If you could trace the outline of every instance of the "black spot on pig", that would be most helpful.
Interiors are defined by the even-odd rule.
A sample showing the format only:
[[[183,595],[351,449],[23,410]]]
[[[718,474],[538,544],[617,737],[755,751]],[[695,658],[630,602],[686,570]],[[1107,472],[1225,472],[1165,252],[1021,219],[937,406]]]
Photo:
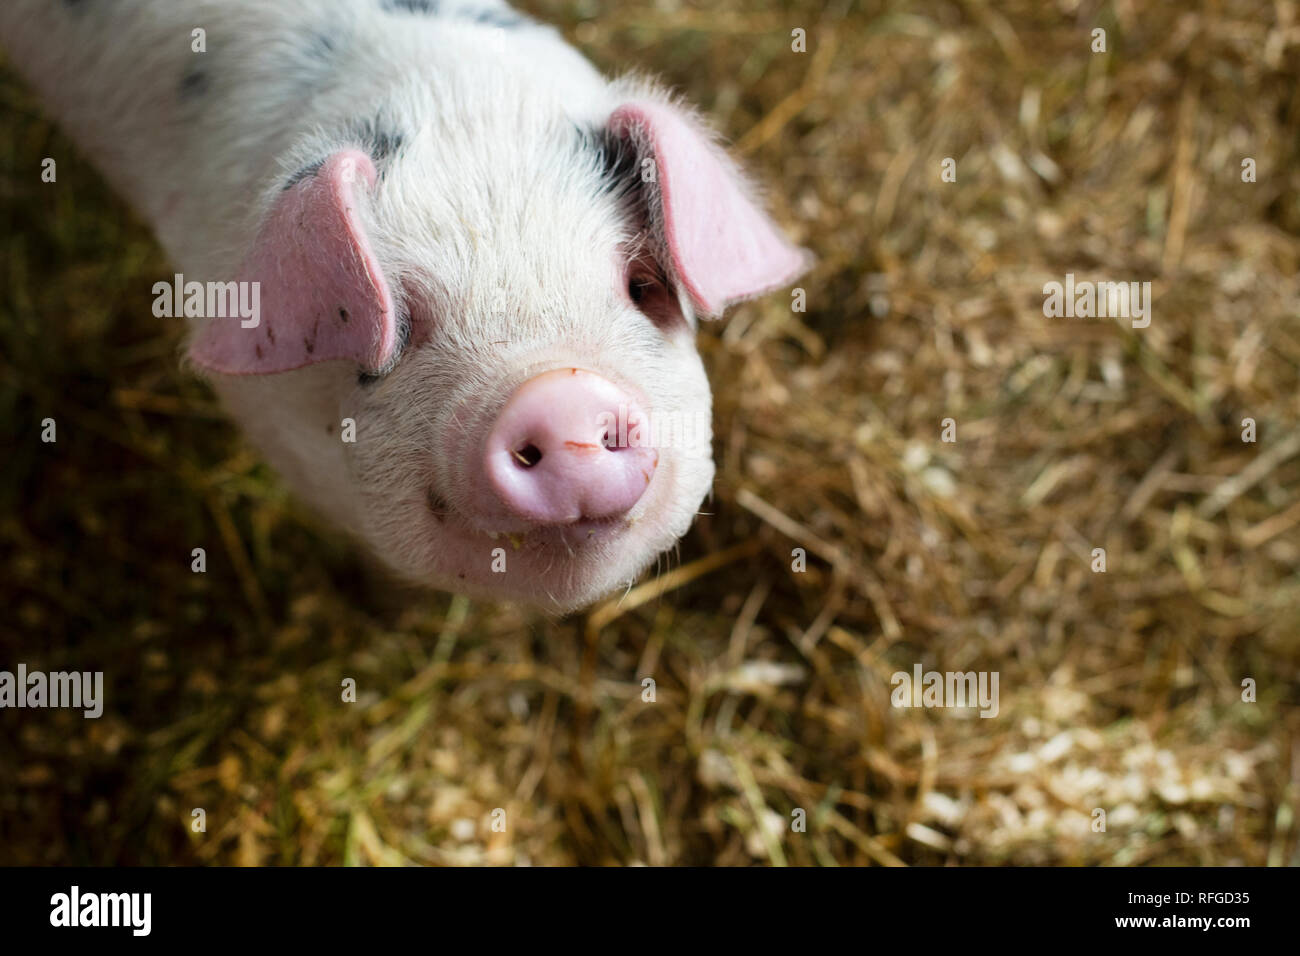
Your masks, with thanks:
[[[333,37],[326,33],[316,32],[310,39],[308,49],[311,54],[318,57],[328,57],[334,53],[337,48]]]
[[[210,77],[206,72],[200,69],[191,69],[182,76],[178,87],[180,98],[184,100],[190,100],[202,96],[208,89],[210,85]]]
[[[346,126],[341,132],[340,137],[344,142],[339,144],[357,144],[374,160],[380,179],[385,175],[387,163],[402,149],[405,139],[401,132],[395,131],[380,116],[368,119],[355,121]]]
[[[600,172],[602,191],[613,194],[639,193],[641,182],[638,151],[630,140],[603,127],[594,128],[575,127],[583,150],[593,156]]]
[[[434,15],[439,14],[439,5],[438,0],[382,0],[381,8],[387,12],[394,13],[408,13]]]
[[[323,166],[324,160],[317,160],[294,173],[287,181],[284,187],[285,191],[306,179],[315,177]]]
[[[508,8],[488,8],[484,9],[454,11],[454,15],[482,25],[506,29],[522,26],[531,22],[528,18]],[[387,12],[402,14],[407,13],[435,16],[442,12],[439,0],[381,0],[381,8]]]
[[[314,353],[315,346],[320,322],[319,317],[313,324],[310,336],[305,336],[303,340],[304,348],[309,355]]]
[[[341,322],[345,324],[349,321],[349,314],[347,308],[339,307],[338,311],[339,317]]]
[[[446,503],[436,492],[431,486],[426,491],[426,503],[430,511],[440,523],[450,511],[449,507]]]
[[[370,154],[377,164],[389,158],[399,150],[403,143],[403,137],[399,134],[395,134],[383,131],[377,131],[374,136]]]
[[[483,25],[506,29],[518,27],[528,23],[528,19],[512,10],[504,9],[489,9],[474,12],[470,18],[475,22]]]

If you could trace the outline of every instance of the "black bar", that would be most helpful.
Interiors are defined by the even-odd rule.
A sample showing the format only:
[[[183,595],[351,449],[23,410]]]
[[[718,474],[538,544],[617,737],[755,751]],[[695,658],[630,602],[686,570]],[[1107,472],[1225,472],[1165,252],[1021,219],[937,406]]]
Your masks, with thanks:
[[[574,869],[544,872],[533,869],[119,869],[0,869],[0,927],[7,945],[22,940],[136,943],[145,940],[239,946],[261,938],[292,938],[296,945],[407,938],[438,946],[498,945],[508,937],[565,947],[565,939],[604,949],[658,943],[676,945],[694,938],[769,943],[787,933],[825,950],[854,940],[864,949],[892,939],[916,942],[1038,939],[1044,941],[1125,940],[1182,946],[1200,938],[1220,948],[1293,930],[1298,883],[1295,871],[1236,868],[1098,869],[937,868],[816,870]],[[143,928],[143,896],[137,897],[140,910],[126,910],[120,896],[101,909],[102,894],[149,894],[147,937],[130,926],[52,926],[52,920],[67,919],[76,885],[81,914],[118,910],[120,922]]]

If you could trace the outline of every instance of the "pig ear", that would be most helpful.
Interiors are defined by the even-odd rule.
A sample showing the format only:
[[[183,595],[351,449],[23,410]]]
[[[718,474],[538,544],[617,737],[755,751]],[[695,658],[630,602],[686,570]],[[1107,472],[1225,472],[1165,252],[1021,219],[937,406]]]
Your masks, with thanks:
[[[227,374],[263,374],[281,372],[329,360],[350,359],[368,371],[380,370],[392,359],[397,339],[392,296],[357,214],[356,205],[377,180],[372,160],[358,149],[344,149],[329,156],[316,171],[296,178],[281,192],[240,269],[239,281],[258,283],[260,317],[256,326],[246,327],[240,318],[208,317],[190,345],[190,358],[200,367]]]
[[[611,133],[631,139],[641,156],[653,155],[656,183],[649,185],[654,223],[672,268],[697,308],[707,317],[719,317],[729,304],[764,294],[790,283],[811,265],[811,255],[788,242],[748,191],[741,175],[728,158],[689,117],[672,107],[654,102],[638,102],[622,106],[610,116]]]

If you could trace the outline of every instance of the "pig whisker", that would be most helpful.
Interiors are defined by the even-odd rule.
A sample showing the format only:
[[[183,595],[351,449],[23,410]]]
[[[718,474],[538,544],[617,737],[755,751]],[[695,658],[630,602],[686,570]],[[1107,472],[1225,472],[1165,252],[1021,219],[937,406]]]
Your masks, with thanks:
[[[632,590],[635,582],[630,580],[619,599],[620,606],[628,596]]]

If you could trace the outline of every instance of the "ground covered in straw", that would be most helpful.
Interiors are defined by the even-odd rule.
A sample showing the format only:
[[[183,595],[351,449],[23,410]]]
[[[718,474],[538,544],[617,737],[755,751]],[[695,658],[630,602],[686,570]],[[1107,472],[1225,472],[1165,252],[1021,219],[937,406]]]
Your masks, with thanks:
[[[106,670],[110,707],[97,722],[66,713],[0,712],[0,863],[1297,864],[1300,855],[1300,426],[1300,12],[1293,3],[1157,4],[1074,2],[601,4],[529,3],[609,72],[635,64],[658,72],[706,110],[765,185],[776,216],[820,257],[799,313],[784,293],[747,305],[700,337],[716,392],[717,484],[708,512],[680,548],[623,601],[557,623],[509,608],[394,590],[296,505],[175,358],[180,329],[150,313],[151,283],[172,272],[154,243],[8,72],[0,76],[0,417],[6,438],[0,496],[0,667]],[[1152,323],[1044,317],[1043,283],[1077,278],[1152,282]],[[999,713],[891,707],[892,674],[922,670],[998,672]],[[42,157],[59,156],[58,185],[39,183]],[[194,546],[208,548],[208,573],[190,573]],[[57,445],[39,442],[44,417],[58,421]],[[345,677],[357,680],[358,702],[340,703]],[[793,29],[807,30],[807,53],[791,52]],[[1107,30],[1107,52],[1091,52],[1095,27]]]

